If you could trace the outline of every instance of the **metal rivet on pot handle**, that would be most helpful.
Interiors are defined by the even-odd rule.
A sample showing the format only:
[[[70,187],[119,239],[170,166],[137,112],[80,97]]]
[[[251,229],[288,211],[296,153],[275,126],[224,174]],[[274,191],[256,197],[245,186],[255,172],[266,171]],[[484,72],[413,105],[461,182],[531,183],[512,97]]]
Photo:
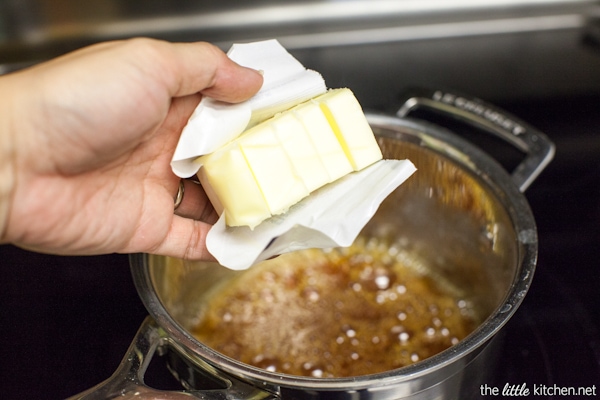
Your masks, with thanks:
[[[539,131],[506,112],[494,106],[479,99],[470,97],[450,91],[423,89],[415,89],[406,94],[402,100],[403,104],[396,114],[400,117],[405,117],[418,108],[424,108],[450,116],[465,123],[479,128],[502,139],[511,144],[526,154],[525,158],[515,169],[512,173],[512,179],[522,193],[526,190],[553,158],[555,151],[555,147],[548,137]]]

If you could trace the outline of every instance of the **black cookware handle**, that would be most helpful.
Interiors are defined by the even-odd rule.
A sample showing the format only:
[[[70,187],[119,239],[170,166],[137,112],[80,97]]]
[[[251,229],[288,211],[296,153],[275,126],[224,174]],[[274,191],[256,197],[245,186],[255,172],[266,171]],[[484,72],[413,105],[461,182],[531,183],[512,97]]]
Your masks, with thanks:
[[[188,359],[190,363],[194,363],[196,369],[211,368],[207,366],[201,366],[186,355],[172,342],[167,333],[163,331],[151,317],[147,317],[138,331],[126,354],[118,368],[112,376],[103,382],[83,392],[68,399],[69,400],[96,400],[115,399],[148,400],[153,399],[176,400],[189,400],[194,399],[217,400],[255,399],[260,400],[274,400],[280,398],[272,393],[263,391],[235,379],[219,375],[216,371],[206,371],[214,379],[220,379],[223,383],[224,389],[167,391],[151,388],[144,383],[144,376],[151,359],[158,350],[169,346],[176,349],[178,356]]]
[[[479,128],[484,131],[500,138],[514,146],[525,154],[525,158],[515,169],[512,173],[512,179],[523,193],[554,157],[555,146],[545,135],[519,119],[496,107],[479,99],[467,96],[450,91],[423,89],[413,89],[401,99],[403,104],[396,114],[400,117],[405,117],[418,108],[423,108],[450,116],[462,122]]]

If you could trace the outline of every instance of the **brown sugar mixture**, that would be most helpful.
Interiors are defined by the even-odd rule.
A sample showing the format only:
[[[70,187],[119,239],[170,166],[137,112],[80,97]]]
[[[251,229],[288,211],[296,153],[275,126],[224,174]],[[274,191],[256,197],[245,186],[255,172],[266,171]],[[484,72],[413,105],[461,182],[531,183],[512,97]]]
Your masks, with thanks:
[[[296,375],[327,378],[357,376],[381,372],[405,366],[427,358],[455,344],[470,333],[476,326],[469,303],[452,295],[431,278],[406,265],[392,247],[359,240],[352,248],[327,251],[308,250],[285,255],[251,268],[210,299],[199,323],[193,333],[199,340],[218,351],[237,360],[274,372]]]

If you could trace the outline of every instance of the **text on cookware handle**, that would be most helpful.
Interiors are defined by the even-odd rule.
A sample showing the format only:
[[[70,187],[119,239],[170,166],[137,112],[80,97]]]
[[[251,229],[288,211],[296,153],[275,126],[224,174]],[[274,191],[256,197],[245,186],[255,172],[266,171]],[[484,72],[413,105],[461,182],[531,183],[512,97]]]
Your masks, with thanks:
[[[407,94],[403,100],[403,104],[396,114],[400,117],[405,117],[418,108],[423,108],[442,113],[483,130],[504,140],[526,154],[525,158],[515,169],[512,173],[512,179],[522,193],[526,190],[553,158],[555,150],[554,144],[541,132],[506,112],[494,106],[479,99],[457,94],[449,91],[422,89],[416,89]]]

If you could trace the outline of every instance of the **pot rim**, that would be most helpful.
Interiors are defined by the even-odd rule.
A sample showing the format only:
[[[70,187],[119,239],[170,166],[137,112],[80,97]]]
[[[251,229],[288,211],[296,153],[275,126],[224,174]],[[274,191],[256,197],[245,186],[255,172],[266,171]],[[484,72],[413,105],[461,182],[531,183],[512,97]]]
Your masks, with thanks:
[[[501,329],[520,306],[532,282],[537,260],[538,240],[536,224],[528,202],[505,170],[492,158],[474,145],[442,127],[418,120],[367,113],[367,118],[372,126],[386,129],[384,136],[398,136],[400,130],[409,130],[415,142],[466,166],[494,193],[509,215],[516,233],[519,266],[507,294],[499,306],[472,333],[455,345],[425,360],[397,369],[375,374],[344,378],[312,378],[275,373],[245,364],[219,353],[198,341],[167,313],[156,293],[148,269],[148,263],[151,256],[147,254],[133,254],[130,258],[131,269],[135,285],[141,298],[149,313],[174,341],[220,370],[236,377],[262,382],[267,385],[295,388],[306,388],[326,390],[356,390],[402,383],[443,368],[452,368],[456,361],[483,347]]]

